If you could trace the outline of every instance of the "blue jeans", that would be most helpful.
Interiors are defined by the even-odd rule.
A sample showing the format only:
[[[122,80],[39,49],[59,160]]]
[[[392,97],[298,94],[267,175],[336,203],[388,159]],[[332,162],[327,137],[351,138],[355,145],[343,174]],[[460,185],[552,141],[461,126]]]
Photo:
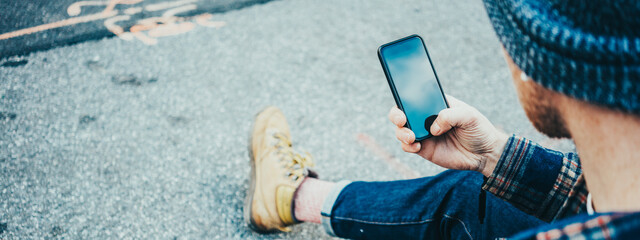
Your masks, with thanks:
[[[544,222],[519,210],[508,203],[490,194],[486,194],[486,213],[481,224],[479,216],[479,198],[483,177],[479,172],[449,170],[435,176],[409,180],[382,182],[340,182],[325,201],[322,212],[324,228],[329,234],[343,238],[362,239],[492,239],[511,236],[521,231],[544,224]]]

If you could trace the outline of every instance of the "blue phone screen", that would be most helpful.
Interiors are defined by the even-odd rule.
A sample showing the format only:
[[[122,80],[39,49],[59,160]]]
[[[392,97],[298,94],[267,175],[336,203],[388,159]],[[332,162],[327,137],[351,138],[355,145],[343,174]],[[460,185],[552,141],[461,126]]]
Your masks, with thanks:
[[[430,136],[428,129],[429,125],[425,127],[425,121],[432,116],[432,120],[442,110],[448,107],[445,101],[434,71],[431,65],[423,41],[418,37],[412,37],[405,40],[383,47],[380,51],[381,56],[387,67],[389,76],[391,79],[390,83],[394,85],[401,105],[407,117],[409,126],[419,140],[426,138]]]

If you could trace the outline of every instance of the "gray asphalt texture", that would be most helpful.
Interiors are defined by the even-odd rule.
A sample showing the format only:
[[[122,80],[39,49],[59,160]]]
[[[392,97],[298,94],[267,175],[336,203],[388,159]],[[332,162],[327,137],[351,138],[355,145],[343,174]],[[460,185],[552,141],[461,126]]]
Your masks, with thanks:
[[[394,127],[385,116],[394,103],[376,55],[377,46],[415,32],[425,39],[445,92],[476,107],[504,131],[528,137],[545,145],[564,151],[574,149],[569,141],[548,139],[535,131],[520,107],[496,37],[480,1],[387,1],[375,0],[343,1],[287,1],[271,2],[213,16],[215,20],[227,21],[227,25],[219,29],[199,27],[185,34],[161,38],[155,47],[114,38],[86,42],[11,59],[27,63],[0,67],[0,230],[1,239],[43,238],[48,239],[269,239],[274,238],[311,239],[328,238],[319,225],[303,224],[294,227],[292,233],[263,235],[251,232],[242,219],[242,204],[248,184],[249,160],[247,149],[248,137],[254,114],[266,106],[275,105],[283,109],[291,125],[294,144],[314,154],[320,178],[328,180],[397,180],[405,177],[358,140],[358,134],[365,134],[404,164],[425,176],[436,174],[442,169],[416,156],[403,152],[395,138]]]

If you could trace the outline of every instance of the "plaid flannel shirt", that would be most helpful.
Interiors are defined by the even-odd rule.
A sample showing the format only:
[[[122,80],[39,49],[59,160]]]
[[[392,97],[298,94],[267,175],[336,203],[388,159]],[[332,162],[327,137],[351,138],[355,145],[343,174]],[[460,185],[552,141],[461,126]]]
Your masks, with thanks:
[[[565,154],[542,147],[528,139],[512,136],[509,140],[501,157],[492,175],[487,179],[481,188],[510,203],[521,210],[552,224],[525,231],[513,238],[520,239],[640,239],[640,213],[610,213],[598,214],[590,216],[586,214],[586,202],[588,191],[582,173],[578,156],[574,153]]]

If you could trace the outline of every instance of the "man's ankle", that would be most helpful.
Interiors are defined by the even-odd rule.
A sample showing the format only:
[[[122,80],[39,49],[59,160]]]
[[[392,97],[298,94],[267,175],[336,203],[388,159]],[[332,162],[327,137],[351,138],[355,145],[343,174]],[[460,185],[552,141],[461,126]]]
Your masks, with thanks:
[[[322,219],[321,212],[324,201],[335,185],[335,183],[326,181],[319,180],[315,178],[306,177],[296,191],[294,198],[294,218],[299,221],[304,222],[311,222],[320,224]]]

